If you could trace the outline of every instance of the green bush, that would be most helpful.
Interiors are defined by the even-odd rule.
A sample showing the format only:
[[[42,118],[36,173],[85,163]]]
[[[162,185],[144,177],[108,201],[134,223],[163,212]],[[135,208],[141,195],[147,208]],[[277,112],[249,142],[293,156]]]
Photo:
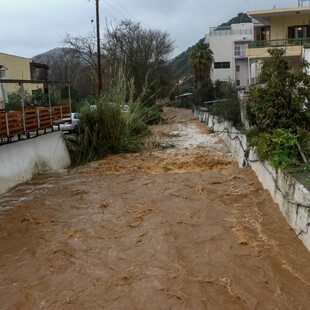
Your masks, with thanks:
[[[59,99],[58,97],[53,94],[50,94],[50,97],[40,89],[37,89],[30,94],[26,91],[24,91],[24,106],[25,108],[30,107],[49,106],[49,102],[51,105],[55,105]],[[21,91],[16,91],[8,94],[8,103],[5,104],[6,110],[21,110],[22,108],[22,98]]]
[[[102,158],[109,153],[116,153],[136,150],[137,145],[134,142],[134,137],[140,133],[138,130],[133,133],[132,129],[133,127],[131,118],[127,117],[122,113],[119,105],[112,103],[106,103],[103,99],[99,99],[96,103],[96,109],[90,109],[87,105],[82,108],[80,118],[79,127],[80,133],[78,139],[78,162],[90,161]]]
[[[235,87],[232,83],[224,81],[220,81],[216,80],[214,86],[214,90],[218,100],[223,100],[218,102],[217,102],[212,105],[209,110],[211,114],[219,117],[224,120],[232,122],[235,127],[241,127],[241,114],[239,101],[237,91]]]
[[[258,139],[252,140],[256,145],[259,158],[262,160],[268,160],[274,168],[284,168],[297,161],[298,151],[296,146],[297,144],[297,139],[295,135],[291,134],[288,130],[280,129],[276,129],[269,133],[265,133],[261,134]]]
[[[6,110],[10,111],[11,110],[21,110],[22,108],[22,98],[21,93],[20,91],[16,91],[8,94],[8,101],[5,105]],[[29,104],[30,106],[31,99],[31,95],[27,92],[25,90],[24,95],[24,107],[27,107]]]
[[[126,81],[121,68],[112,79],[110,84],[103,97],[91,103],[96,108],[90,108],[90,103],[86,102],[81,110],[79,126],[79,132],[77,149],[72,159],[78,163],[100,159],[109,153],[132,152],[141,149],[141,138],[149,132],[148,125],[156,123],[160,120],[160,114],[162,109],[160,104],[150,105],[149,102],[142,102],[139,98],[133,101],[134,88],[132,80]],[[122,106],[126,104],[130,107],[130,112],[122,112]],[[141,99],[147,92],[147,88],[146,91],[141,95]]]

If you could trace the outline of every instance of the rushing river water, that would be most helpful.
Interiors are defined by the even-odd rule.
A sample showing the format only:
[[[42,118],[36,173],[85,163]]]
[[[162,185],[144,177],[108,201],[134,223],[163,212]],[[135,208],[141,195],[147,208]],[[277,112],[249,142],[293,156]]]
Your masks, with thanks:
[[[40,175],[0,196],[0,291],[1,309],[198,309],[310,309],[310,254],[291,230],[267,191],[263,189],[252,171],[248,168],[239,168],[217,135],[208,133],[204,126],[192,117],[191,111],[169,108],[164,113],[171,118],[168,124],[153,127],[156,136],[167,149],[149,151],[139,154],[126,154],[110,156],[103,160],[55,174]]]

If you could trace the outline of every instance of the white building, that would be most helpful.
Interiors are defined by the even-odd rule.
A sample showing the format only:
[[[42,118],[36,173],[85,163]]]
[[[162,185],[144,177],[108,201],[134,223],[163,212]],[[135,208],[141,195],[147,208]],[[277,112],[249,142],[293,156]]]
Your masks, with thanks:
[[[254,37],[254,23],[239,23],[228,26],[224,26],[211,28],[209,33],[206,37],[206,41],[209,45],[214,54],[214,59],[213,68],[211,74],[212,81],[220,80],[223,81],[229,81],[235,84],[238,88],[243,88],[249,85],[249,66],[248,59],[246,56],[246,47],[248,42],[253,41]]]

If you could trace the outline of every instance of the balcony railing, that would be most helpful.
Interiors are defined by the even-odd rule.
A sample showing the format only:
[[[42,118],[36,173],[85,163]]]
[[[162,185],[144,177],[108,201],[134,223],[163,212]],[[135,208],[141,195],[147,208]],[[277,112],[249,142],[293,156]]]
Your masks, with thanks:
[[[248,45],[249,48],[257,48],[276,47],[295,46],[301,46],[310,45],[310,38],[306,38],[304,39],[291,39],[271,40],[261,40],[249,42]]]
[[[248,28],[249,29],[233,29],[229,27],[212,27],[214,28],[210,28],[209,36],[211,37],[218,36],[225,36],[242,35],[252,35],[252,29]]]

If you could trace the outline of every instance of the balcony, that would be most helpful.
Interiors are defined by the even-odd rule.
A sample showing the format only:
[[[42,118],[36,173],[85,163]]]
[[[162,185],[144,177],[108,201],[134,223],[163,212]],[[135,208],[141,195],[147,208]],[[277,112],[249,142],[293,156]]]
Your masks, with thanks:
[[[273,48],[285,48],[285,56],[301,56],[303,47],[310,46],[310,37],[305,39],[292,39],[270,40],[265,40],[253,41],[248,43],[248,47],[246,53],[248,58],[260,58],[269,57],[268,49]]]
[[[227,27],[214,27],[210,28],[210,32],[209,35],[210,37],[219,36],[228,36],[245,35],[252,35],[252,29],[250,28],[245,28],[233,29],[229,26],[225,26]]]

